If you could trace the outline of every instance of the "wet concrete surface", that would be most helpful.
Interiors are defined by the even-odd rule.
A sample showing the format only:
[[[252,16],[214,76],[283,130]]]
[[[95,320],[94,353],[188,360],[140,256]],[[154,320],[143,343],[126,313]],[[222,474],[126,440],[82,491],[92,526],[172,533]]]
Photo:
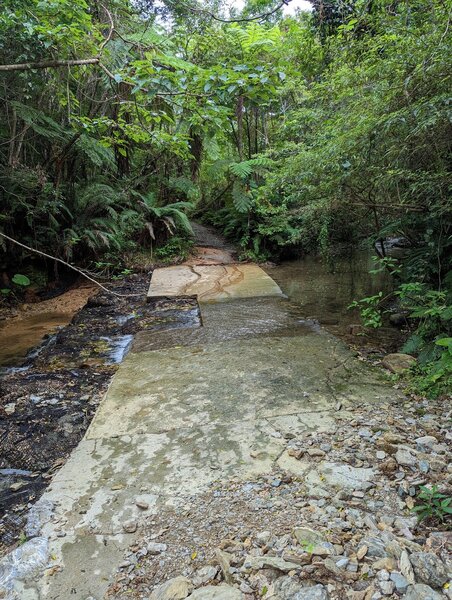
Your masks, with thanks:
[[[199,295],[201,321],[176,330],[163,320],[159,331],[137,331],[131,350],[119,368],[85,436],[36,506],[52,506],[41,521],[40,535],[49,540],[49,571],[34,580],[16,581],[17,596],[24,600],[101,599],[114,575],[124,551],[135,539],[135,529],[144,519],[167,506],[188,506],[191,498],[203,493],[212,482],[248,478],[271,471],[275,465],[306,478],[307,484],[318,487],[324,480],[339,486],[357,473],[337,475],[327,462],[317,474],[301,462],[283,457],[286,437],[302,431],[335,431],[335,412],[341,407],[341,419],[348,419],[347,407],[371,400],[377,405],[398,395],[380,372],[357,360],[342,342],[305,317],[298,304],[285,299],[276,283],[255,265],[240,265],[251,279],[246,298],[230,292],[231,280],[225,288],[217,266],[196,266],[196,271],[210,270],[205,286],[194,289],[189,267],[161,269],[153,291]],[[130,533],[124,531],[131,519],[133,524]],[[147,505],[147,510],[140,509],[136,502]],[[262,280],[267,294],[260,294]]]
[[[183,265],[154,270],[148,294],[148,299],[163,297],[195,296],[200,303],[220,301],[237,298],[252,298],[266,296],[283,296],[282,292],[278,285],[259,266],[252,264],[232,264],[228,265],[197,265],[193,266]]]
[[[298,319],[290,303],[285,299],[259,298],[253,318],[246,318],[253,312],[251,299],[201,306],[204,327],[139,334],[131,351],[120,367],[84,439],[54,479],[42,502],[52,502],[54,513],[41,532],[50,539],[50,550],[61,569],[20,591],[23,599],[62,598],[69,588],[72,598],[101,598],[120,560],[121,552],[133,542],[134,534],[124,532],[123,525],[131,519],[137,522],[163,507],[184,505],[215,481],[236,478],[246,479],[270,471],[281,458],[285,436],[295,431],[318,430],[334,426],[334,416],[338,400],[343,402],[342,418],[348,404],[371,398],[378,404],[394,394],[381,375],[355,359],[341,342],[329,334]],[[143,498],[149,508],[143,512],[135,503]],[[317,475],[310,474],[309,485],[318,485]],[[304,466],[294,459],[295,467],[299,470]],[[291,465],[279,465],[290,470]]]

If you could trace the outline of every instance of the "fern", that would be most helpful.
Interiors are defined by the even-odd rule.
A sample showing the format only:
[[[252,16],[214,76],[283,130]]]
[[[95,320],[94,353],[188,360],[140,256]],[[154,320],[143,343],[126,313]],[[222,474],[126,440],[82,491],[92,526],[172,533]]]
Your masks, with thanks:
[[[50,140],[58,139],[62,141],[68,140],[70,136],[73,135],[73,131],[65,129],[55,121],[41,111],[18,102],[12,102],[18,116],[37,133],[43,137]]]
[[[115,166],[114,154],[111,148],[108,148],[103,145],[97,140],[85,134],[82,134],[75,144],[76,148],[87,157],[94,166],[101,167],[114,168]]]
[[[240,213],[244,213],[248,211],[251,207],[252,203],[252,199],[251,195],[247,193],[242,183],[238,180],[236,180],[233,185],[232,192],[232,197],[235,209]]]
[[[232,163],[229,167],[230,172],[235,176],[243,180],[247,179],[251,175],[253,171],[253,167],[249,164],[249,160],[244,162],[236,163]]]

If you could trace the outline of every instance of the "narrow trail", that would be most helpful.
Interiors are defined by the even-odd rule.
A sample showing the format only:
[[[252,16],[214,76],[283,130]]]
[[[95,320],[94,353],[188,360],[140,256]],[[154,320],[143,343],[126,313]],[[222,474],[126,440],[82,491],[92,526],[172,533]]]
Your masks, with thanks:
[[[127,550],[135,540],[145,519],[151,519],[170,507],[183,507],[195,502],[213,483],[253,478],[280,469],[300,477],[309,474],[312,486],[338,486],[354,490],[374,477],[373,469],[335,469],[335,465],[325,462],[302,463],[286,453],[286,439],[305,431],[334,431],[339,401],[342,419],[353,418],[346,410],[370,399],[376,404],[400,397],[379,375],[355,359],[337,339],[301,318],[274,281],[257,264],[232,265],[233,251],[224,240],[204,227],[195,225],[197,242],[209,251],[221,251],[226,264],[205,264],[206,253],[193,263],[156,270],[152,277],[148,300],[166,296],[197,295],[203,326],[137,333],[130,353],[119,368],[85,436],[32,511],[45,560],[40,567],[13,582],[20,600],[100,600],[113,580]],[[347,361],[348,369],[337,368]]]

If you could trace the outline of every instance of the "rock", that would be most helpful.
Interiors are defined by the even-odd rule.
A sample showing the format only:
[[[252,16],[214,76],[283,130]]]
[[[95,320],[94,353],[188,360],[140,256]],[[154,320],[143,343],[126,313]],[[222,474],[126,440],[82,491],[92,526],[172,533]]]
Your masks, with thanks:
[[[368,536],[362,539],[357,552],[360,552],[362,547],[365,545],[367,549],[366,554],[371,557],[384,558],[388,555],[387,554],[385,548],[385,543],[381,538],[372,536]]]
[[[302,585],[289,576],[282,576],[275,581],[274,586],[275,596],[281,600],[292,600],[302,589]]]
[[[399,447],[395,455],[395,458],[398,463],[403,466],[415,467],[417,463],[416,457],[411,449],[402,447]]]
[[[380,589],[383,595],[387,596],[391,596],[393,593],[395,588],[395,584],[391,581],[384,581],[380,582]]]
[[[149,503],[143,500],[137,499],[135,502],[136,506],[142,510],[147,510],[149,507]]]
[[[444,564],[435,554],[427,552],[416,552],[410,555],[410,560],[416,576],[420,581],[435,588],[441,588],[448,580],[448,574],[446,566]]]
[[[7,415],[11,415],[15,413],[16,403],[9,403],[4,405],[4,410]]]
[[[137,523],[135,520],[131,519],[126,521],[123,524],[123,530],[127,533],[132,533],[136,532],[137,528]]]
[[[303,450],[295,448],[289,448],[287,451],[288,455],[297,459],[298,460],[300,460],[303,455]]]
[[[189,579],[185,577],[180,576],[172,579],[158,586],[154,589],[149,597],[149,600],[183,600],[188,596],[193,587]]]
[[[385,569],[381,569],[377,574],[377,579],[380,581],[389,581],[389,572]]]
[[[403,313],[394,313],[390,315],[389,320],[391,324],[391,325],[398,326],[402,326],[406,324],[407,322],[407,315]]]
[[[408,582],[407,580],[401,573],[397,572],[392,572],[390,576],[390,580],[395,584],[396,590],[400,593],[405,593],[408,587]]]
[[[383,451],[377,451],[376,453],[376,457],[378,460],[382,460],[385,459],[386,455],[387,454]]]
[[[389,557],[383,557],[385,558],[381,558],[374,562],[372,564],[373,569],[377,570],[384,569],[389,570],[387,571],[392,571],[396,569],[396,563],[394,559]]]
[[[326,454],[325,451],[324,451],[319,448],[308,448],[306,451],[309,456],[312,457],[325,457]]]
[[[371,468],[361,468],[353,467],[347,464],[338,464],[329,462],[325,462],[320,466],[319,470],[323,476],[326,483],[332,486],[336,486],[342,490],[367,490],[371,482],[375,481],[375,471]]]
[[[420,451],[424,451],[427,449],[432,449],[433,445],[435,445],[438,441],[436,437],[426,435],[428,436],[423,436],[416,439],[415,438],[415,442],[417,446]]]
[[[230,572],[230,564],[232,556],[228,553],[218,548],[215,551],[216,559],[218,563],[223,574],[224,579],[227,583],[231,583],[233,580],[232,575]]]
[[[167,545],[162,543],[153,542],[149,542],[147,545],[147,549],[148,553],[152,555],[156,555],[165,552],[167,549]]]
[[[337,553],[334,545],[328,542],[322,542],[321,544],[317,544],[313,546],[309,546],[306,551],[314,556],[319,556],[324,557],[334,555],[338,554]]]
[[[252,569],[253,571],[257,571],[260,569],[275,569],[284,573],[301,568],[295,563],[289,562],[278,556],[247,556],[244,563],[244,567]]]
[[[414,365],[418,361],[412,356],[407,354],[399,353],[387,354],[382,361],[382,365],[389,370],[394,373],[400,373]]]
[[[261,531],[263,532],[259,532],[256,536],[256,540],[257,544],[261,547],[267,545],[271,538],[271,532],[269,531]]]
[[[429,585],[422,584],[409,585],[407,592],[403,598],[403,600],[444,600],[444,596],[438,593],[428,586]]]
[[[218,586],[209,586],[197,589],[189,596],[189,600],[240,600],[244,599],[244,596],[240,590],[226,584],[222,584]]]
[[[319,544],[325,541],[325,539],[322,533],[306,527],[297,527],[292,531],[299,544],[303,546],[310,544]]]
[[[259,570],[265,568],[272,568],[284,572],[288,572],[299,568],[298,564],[286,561],[280,557],[272,556],[264,555],[266,556],[246,556],[244,563],[244,567],[253,570]]]
[[[358,560],[362,560],[367,553],[368,549],[368,548],[364,543],[358,550],[356,554]]]
[[[403,576],[407,579],[408,583],[413,584],[415,583],[415,578],[413,569],[411,564],[409,558],[407,551],[403,550],[400,556],[399,560],[399,564],[400,570]]]
[[[314,586],[301,588],[301,590],[294,595],[290,596],[287,600],[328,600],[328,594],[326,589],[323,585],[319,584]]]
[[[195,577],[193,578],[193,582],[195,586],[200,586],[214,580],[218,572],[218,567],[212,566],[206,566],[199,569],[196,573]]]

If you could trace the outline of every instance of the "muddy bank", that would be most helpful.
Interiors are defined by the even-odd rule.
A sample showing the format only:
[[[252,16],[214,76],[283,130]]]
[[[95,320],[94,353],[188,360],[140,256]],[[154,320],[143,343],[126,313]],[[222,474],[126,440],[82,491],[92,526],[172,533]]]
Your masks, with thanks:
[[[128,350],[134,334],[141,330],[157,330],[162,328],[197,326],[200,321],[196,302],[189,299],[145,303],[145,295],[149,282],[149,275],[137,275],[116,283],[111,288],[119,294],[140,294],[132,297],[119,298],[103,292],[96,294],[75,315],[71,322],[54,334],[49,336],[14,368],[4,369],[0,379],[0,554],[5,554],[18,540],[27,538],[25,527],[27,513],[30,507],[41,495],[56,470],[63,465],[67,457],[83,436],[107,388],[111,378]],[[57,298],[47,302],[55,304]]]
[[[44,336],[55,333],[59,328],[68,324],[76,312],[85,305],[89,297],[97,292],[97,286],[82,283],[53,298],[34,303],[23,303],[14,308],[6,308],[0,309],[0,366],[10,366],[21,365],[29,350],[39,344]]]

